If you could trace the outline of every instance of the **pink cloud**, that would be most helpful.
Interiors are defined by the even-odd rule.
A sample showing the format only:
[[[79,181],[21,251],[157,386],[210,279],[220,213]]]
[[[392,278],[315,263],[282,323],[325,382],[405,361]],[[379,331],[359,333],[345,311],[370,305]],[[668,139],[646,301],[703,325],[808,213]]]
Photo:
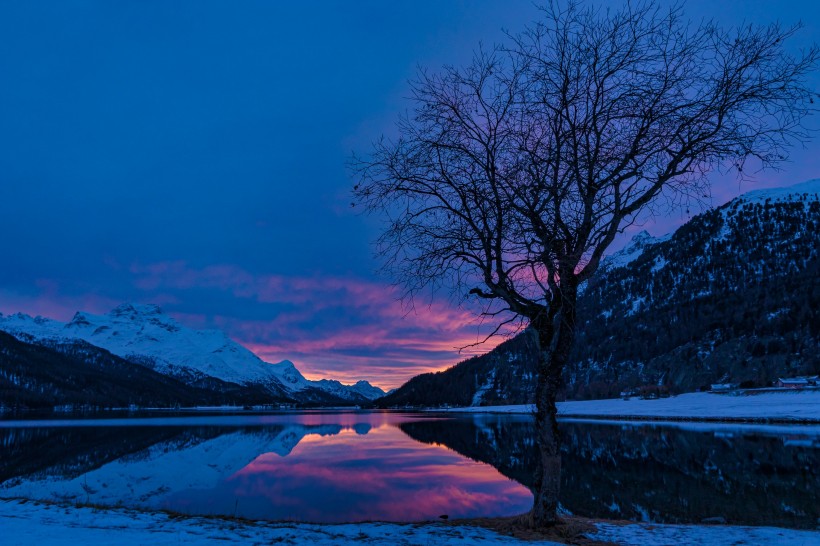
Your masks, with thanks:
[[[67,296],[62,294],[58,282],[43,279],[35,281],[35,285],[40,289],[39,293],[32,295],[24,295],[0,289],[0,312],[7,314],[22,312],[35,316],[39,315],[50,318],[65,321],[70,320],[78,310],[85,310],[92,313],[103,313],[123,302],[93,293],[89,293]]]
[[[214,265],[196,269],[180,261],[132,266],[136,286],[147,292],[158,291],[218,290],[240,300],[251,301],[269,310],[270,318],[256,319],[220,314],[211,316],[209,321],[267,361],[292,360],[308,378],[332,377],[347,382],[366,379],[386,388],[397,387],[415,374],[440,370],[470,356],[488,351],[503,339],[498,338],[473,346],[482,341],[493,325],[483,322],[472,312],[443,300],[430,300],[409,310],[400,303],[398,290],[389,284],[354,278],[314,276],[254,275],[234,265]],[[201,317],[196,317],[197,326],[202,324]],[[182,315],[175,315],[184,322]]]

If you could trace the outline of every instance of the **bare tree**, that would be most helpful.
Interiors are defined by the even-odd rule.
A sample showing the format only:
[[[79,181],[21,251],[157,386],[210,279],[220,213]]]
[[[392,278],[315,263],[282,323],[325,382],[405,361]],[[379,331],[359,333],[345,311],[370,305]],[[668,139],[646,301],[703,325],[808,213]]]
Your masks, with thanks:
[[[784,50],[784,42],[799,29],[775,25],[724,29],[710,22],[692,23],[684,19],[680,7],[664,8],[651,1],[611,11],[575,3],[545,6],[542,18],[502,47],[476,53],[471,65],[431,74],[423,70],[412,87],[412,110],[398,121],[399,139],[380,139],[366,157],[354,159],[357,203],[386,217],[386,227],[378,242],[387,269],[412,295],[423,288],[453,287],[465,299],[483,301],[482,312],[501,325],[518,320],[535,330],[540,346],[536,391],[536,428],[541,457],[530,524],[540,526],[556,523],[560,480],[560,439],[556,419],[556,397],[575,334],[577,289],[596,271],[608,247],[623,229],[663,204],[684,202],[708,192],[708,175],[723,168],[775,167],[786,158],[786,148],[809,137],[802,120],[815,111],[814,94],[805,81],[820,57],[816,46],[795,56]]]

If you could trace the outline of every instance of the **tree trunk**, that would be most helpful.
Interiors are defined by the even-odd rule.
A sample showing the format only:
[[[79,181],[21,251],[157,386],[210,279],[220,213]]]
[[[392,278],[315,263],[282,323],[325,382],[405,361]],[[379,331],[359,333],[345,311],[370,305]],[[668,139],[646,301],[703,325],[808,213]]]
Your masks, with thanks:
[[[551,313],[554,319],[545,318],[533,321],[539,341],[539,358],[537,383],[535,395],[536,413],[535,419],[536,441],[539,451],[540,464],[536,471],[534,504],[529,516],[532,527],[547,527],[557,523],[561,475],[561,441],[557,420],[556,397],[562,385],[562,372],[569,358],[569,354],[575,334],[575,301],[577,297],[577,287],[571,286],[562,290],[557,310]]]

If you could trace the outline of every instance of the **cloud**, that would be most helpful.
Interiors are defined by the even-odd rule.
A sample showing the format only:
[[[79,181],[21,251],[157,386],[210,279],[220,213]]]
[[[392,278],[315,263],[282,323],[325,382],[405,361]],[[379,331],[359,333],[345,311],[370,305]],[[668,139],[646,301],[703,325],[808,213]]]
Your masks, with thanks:
[[[481,343],[493,325],[481,321],[474,313],[443,300],[432,299],[409,309],[400,302],[398,290],[390,285],[354,277],[318,276],[255,275],[235,265],[225,264],[194,268],[181,261],[131,266],[135,286],[143,292],[145,301],[150,300],[152,294],[172,294],[190,310],[195,294],[204,294],[207,301],[220,301],[219,293],[237,303],[207,312],[173,313],[178,319],[224,330],[233,338],[269,361],[292,360],[307,377],[314,379],[327,377],[349,382],[365,379],[386,388],[397,387],[415,374],[440,370],[472,355],[485,353],[502,340],[497,338]]]
[[[475,313],[443,299],[428,299],[409,308],[401,303],[399,290],[387,283],[355,277],[314,275],[310,276],[255,274],[231,263],[194,267],[183,261],[168,261],[117,267],[117,282],[106,284],[107,293],[86,286],[38,278],[26,292],[0,289],[0,313],[23,312],[67,321],[79,310],[101,315],[125,301],[158,304],[183,324],[196,329],[218,328],[268,361],[292,360],[309,379],[331,378],[350,383],[364,379],[386,389],[397,387],[417,374],[441,370],[471,356],[487,352],[503,339],[497,338],[481,343],[495,324],[481,321]]]
[[[71,295],[66,295],[63,287],[56,281],[49,279],[39,279],[34,282],[37,292],[25,294],[6,289],[0,289],[0,312],[8,314],[19,312],[24,312],[33,316],[42,316],[62,320],[69,320],[79,309],[94,313],[101,313],[109,310],[122,302],[112,298],[91,292]]]

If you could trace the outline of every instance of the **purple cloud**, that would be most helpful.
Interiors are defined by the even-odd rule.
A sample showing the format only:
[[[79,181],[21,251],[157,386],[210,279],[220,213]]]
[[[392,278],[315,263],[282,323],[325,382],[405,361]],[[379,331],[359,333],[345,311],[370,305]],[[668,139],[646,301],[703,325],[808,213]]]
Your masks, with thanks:
[[[186,323],[220,328],[265,359],[272,361],[291,359],[308,378],[331,377],[350,382],[366,378],[386,388],[396,387],[417,373],[439,370],[469,356],[486,352],[501,341],[499,337],[480,344],[489,329],[474,313],[441,300],[433,300],[408,310],[399,300],[399,292],[391,285],[354,278],[328,277],[297,277],[278,275],[254,275],[235,265],[214,265],[196,269],[180,261],[131,266],[135,285],[145,293],[144,300],[148,301],[156,294],[173,293],[178,300],[190,302],[189,294],[204,291],[212,296],[215,291],[243,301],[242,312],[235,314],[217,312],[210,315],[171,313]],[[251,318],[243,312],[255,304],[268,312],[263,318]]]

